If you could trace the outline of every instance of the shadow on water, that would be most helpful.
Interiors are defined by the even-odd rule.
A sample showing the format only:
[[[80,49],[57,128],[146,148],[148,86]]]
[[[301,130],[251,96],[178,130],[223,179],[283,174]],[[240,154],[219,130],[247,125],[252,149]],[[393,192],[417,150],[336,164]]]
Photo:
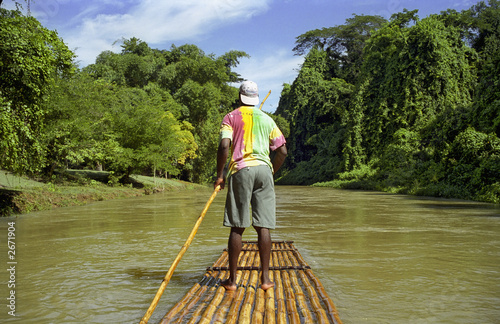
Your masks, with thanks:
[[[437,209],[452,209],[463,210],[467,209],[476,210],[491,210],[493,214],[483,214],[480,216],[493,217],[500,217],[500,207],[497,207],[493,205],[489,205],[467,204],[452,204],[454,203],[446,204],[440,204],[427,203],[419,205],[424,208]]]
[[[151,280],[149,279],[157,280],[161,280],[165,277],[166,271],[157,271],[144,268],[130,268],[126,270],[126,273],[130,276],[136,279],[144,279]]]
[[[427,197],[415,196],[402,196],[406,200],[414,202],[417,207],[432,209],[443,210],[491,210],[493,214],[481,214],[481,216],[486,217],[500,217],[500,205],[493,204],[489,203],[477,202],[473,202],[465,200],[454,199],[440,198]]]
[[[0,188],[0,217],[7,216],[19,213],[19,209],[17,207],[14,203],[14,198],[20,194],[22,192],[15,190],[11,190],[3,188]]]

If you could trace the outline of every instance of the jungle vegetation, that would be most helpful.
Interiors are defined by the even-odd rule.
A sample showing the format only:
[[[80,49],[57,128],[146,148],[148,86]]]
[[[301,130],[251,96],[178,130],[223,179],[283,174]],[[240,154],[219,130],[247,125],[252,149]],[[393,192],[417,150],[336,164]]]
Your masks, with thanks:
[[[342,25],[309,31],[297,37],[294,53],[305,57],[295,82],[284,85],[278,108],[272,116],[286,135],[289,155],[277,182],[282,184],[319,185],[380,190],[445,197],[461,198],[500,203],[500,0],[489,0],[461,12],[450,10],[421,19],[416,11],[405,11],[395,14],[388,20],[378,16],[353,15]],[[120,53],[105,51],[98,55],[94,63],[79,69],[73,53],[55,31],[46,30],[35,18],[23,16],[20,11],[0,10],[0,168],[22,174],[51,178],[54,173],[70,168],[106,170],[125,177],[133,173],[173,177],[198,183],[210,182],[215,170],[218,130],[223,116],[237,106],[237,83],[243,79],[233,70],[247,54],[242,51],[231,51],[219,56],[206,53],[195,45],[172,46],[168,49],[154,49],[138,38],[123,39]]]
[[[414,10],[395,14],[387,21],[377,16],[352,16],[344,25],[310,31],[297,37],[294,50],[297,55],[305,55],[305,60],[295,81],[285,85],[276,114],[285,118],[290,123],[288,170],[278,183],[330,186],[348,188],[385,190],[393,192],[470,199],[500,203],[500,1],[492,0],[487,3],[481,2],[462,13],[450,10],[421,19]]]

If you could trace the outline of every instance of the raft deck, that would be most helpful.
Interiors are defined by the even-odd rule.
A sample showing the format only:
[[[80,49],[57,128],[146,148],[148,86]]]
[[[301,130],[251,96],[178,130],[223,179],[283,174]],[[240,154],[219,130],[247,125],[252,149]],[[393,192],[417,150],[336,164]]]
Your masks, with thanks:
[[[260,260],[258,252],[257,242],[244,242],[238,263],[237,281],[238,287],[236,291],[227,291],[219,284],[229,276],[228,259],[228,254],[226,249],[213,266],[208,268],[202,280],[193,286],[188,292],[164,317],[160,323],[281,323],[342,323],[335,306],[319,280],[294,246],[292,241],[276,242],[272,242],[272,249],[270,265],[270,277],[275,283],[275,288],[264,291],[260,288]]]

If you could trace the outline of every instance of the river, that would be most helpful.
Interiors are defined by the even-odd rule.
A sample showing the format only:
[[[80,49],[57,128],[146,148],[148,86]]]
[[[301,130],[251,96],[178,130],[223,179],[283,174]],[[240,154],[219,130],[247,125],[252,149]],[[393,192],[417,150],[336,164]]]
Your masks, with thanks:
[[[500,206],[458,200],[436,199],[360,191],[348,191],[325,188],[277,186],[278,228],[272,232],[273,240],[292,240],[323,285],[335,304],[344,323],[500,323]],[[100,202],[80,207],[63,208],[0,219],[0,263],[1,294],[0,323],[138,323],[151,302],[167,271],[185,241],[211,193],[207,190],[170,192],[137,198]],[[225,191],[216,196],[193,242],[181,261],[150,321],[154,324],[200,279],[226,246],[228,230],[221,227]],[[256,240],[255,230],[247,229],[243,240]],[[9,232],[14,253],[8,251]]]

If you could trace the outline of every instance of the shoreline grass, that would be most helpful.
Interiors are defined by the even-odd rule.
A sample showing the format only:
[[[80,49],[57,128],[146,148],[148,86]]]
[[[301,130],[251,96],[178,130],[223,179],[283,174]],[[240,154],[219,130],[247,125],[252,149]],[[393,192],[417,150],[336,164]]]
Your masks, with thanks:
[[[13,216],[37,211],[48,210],[61,207],[79,206],[98,201],[136,197],[167,191],[180,190],[190,190],[203,186],[178,180],[150,177],[138,175],[133,175],[128,179],[126,184],[121,184],[111,173],[92,171],[78,171],[72,170],[54,177],[48,181],[43,181],[17,176],[0,169],[0,216]]]

